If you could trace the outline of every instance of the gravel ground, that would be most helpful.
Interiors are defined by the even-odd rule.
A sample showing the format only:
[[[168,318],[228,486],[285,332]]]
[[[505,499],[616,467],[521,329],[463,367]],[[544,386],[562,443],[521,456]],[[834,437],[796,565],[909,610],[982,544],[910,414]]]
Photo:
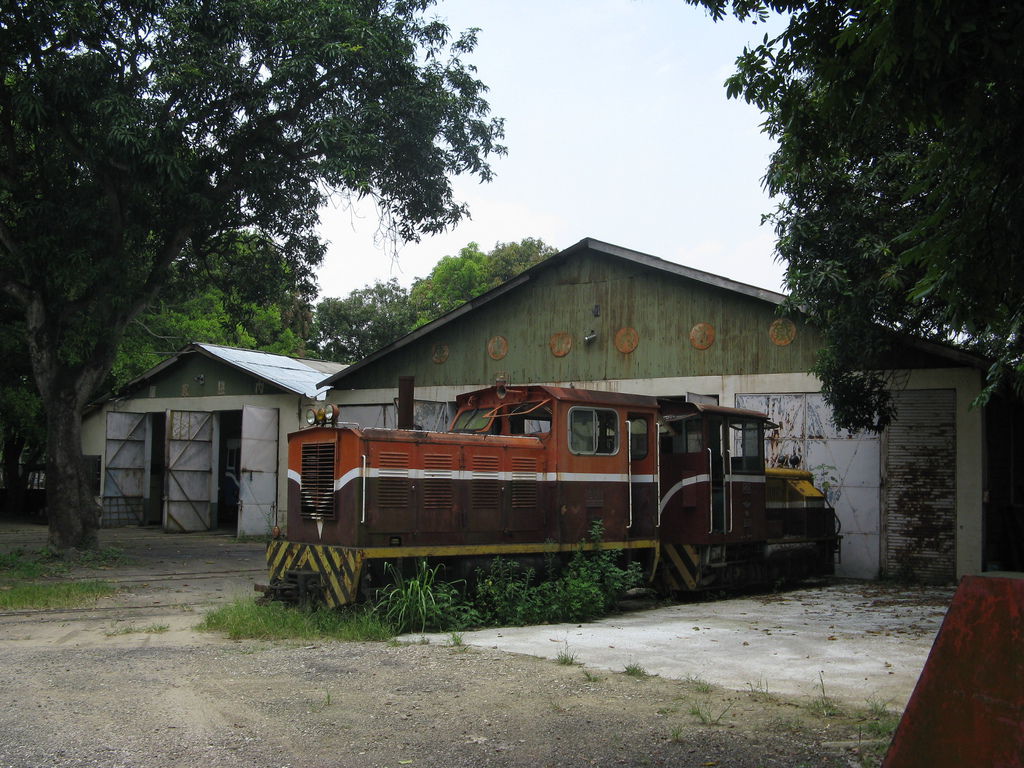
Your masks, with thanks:
[[[128,550],[133,564],[102,575],[122,585],[123,592],[88,611],[18,612],[0,616],[0,768],[54,767],[165,768],[192,766],[272,768],[442,766],[646,766],[768,768],[875,766],[885,746],[862,711],[844,704],[840,715],[823,716],[820,700],[709,685],[701,679],[638,678],[613,671],[457,643],[458,638],[435,638],[432,642],[277,644],[232,640],[193,629],[204,611],[251,587],[262,547],[224,537],[173,537],[134,532],[114,541]],[[4,538],[0,529],[0,550],[13,541],[31,547],[32,534]],[[165,624],[166,632],[144,631]]]

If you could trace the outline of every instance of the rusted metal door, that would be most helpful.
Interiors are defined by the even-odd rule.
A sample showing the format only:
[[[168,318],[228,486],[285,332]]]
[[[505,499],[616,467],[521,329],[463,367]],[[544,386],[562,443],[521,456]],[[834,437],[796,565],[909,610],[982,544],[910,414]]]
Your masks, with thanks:
[[[892,393],[898,414],[885,433],[885,481],[884,503],[885,531],[885,575],[937,583],[953,581],[955,577],[956,535],[955,531],[956,455],[955,390],[917,390]]]
[[[239,492],[238,535],[261,535],[269,533],[277,521],[278,409],[258,407],[246,405],[243,409],[241,440],[241,466],[239,480]]]
[[[103,508],[102,523],[104,527],[144,523],[145,498],[148,487],[150,447],[150,433],[147,413],[109,412],[106,419],[106,439],[104,463]]]
[[[208,412],[167,411],[166,481],[163,515],[164,530],[175,532],[209,531],[213,527],[212,512],[213,483],[215,458],[215,424],[213,414]]]

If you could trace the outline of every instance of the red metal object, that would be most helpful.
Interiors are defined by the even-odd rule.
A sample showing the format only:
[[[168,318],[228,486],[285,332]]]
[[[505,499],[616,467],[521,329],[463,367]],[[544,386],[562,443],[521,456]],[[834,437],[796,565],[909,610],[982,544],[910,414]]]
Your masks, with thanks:
[[[968,576],[961,582],[885,758],[882,768],[933,768],[979,766],[987,768],[1021,768],[1024,764],[1024,578]]]

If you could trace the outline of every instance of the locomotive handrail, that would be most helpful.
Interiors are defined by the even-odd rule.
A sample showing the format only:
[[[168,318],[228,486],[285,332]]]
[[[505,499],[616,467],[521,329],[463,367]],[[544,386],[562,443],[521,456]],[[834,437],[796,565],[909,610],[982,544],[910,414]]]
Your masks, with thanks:
[[[520,406],[524,403],[501,403],[482,416],[483,418],[490,419],[500,415],[503,408],[508,407],[510,415],[512,406]],[[536,403],[531,409],[515,412],[516,416],[529,414],[552,402],[552,398],[548,398]]]
[[[632,473],[632,443],[631,420],[626,418],[625,423],[626,428],[625,431],[627,443],[627,450],[624,452],[626,457],[627,473],[628,521],[627,530],[633,526],[633,496]]]
[[[367,480],[367,455],[362,453],[362,470],[361,515],[361,524],[365,524],[366,520],[367,494],[366,492]]]
[[[709,447],[707,451],[709,459],[708,468],[709,488],[709,492],[708,496],[709,500],[709,534],[714,532],[714,489],[713,466],[713,456],[712,449]]]

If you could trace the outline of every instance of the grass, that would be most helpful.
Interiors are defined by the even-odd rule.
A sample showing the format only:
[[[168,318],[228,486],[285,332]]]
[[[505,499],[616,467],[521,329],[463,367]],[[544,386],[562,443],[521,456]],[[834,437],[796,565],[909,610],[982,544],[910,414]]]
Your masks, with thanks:
[[[453,631],[449,633],[448,646],[459,648],[464,648],[464,636],[462,632]]]
[[[889,710],[887,703],[876,699],[868,699],[867,704],[867,713],[862,727],[863,733],[872,738],[888,740],[892,737],[900,721],[900,715]]]
[[[693,716],[705,725],[716,725],[720,724],[722,717],[732,708],[732,703],[729,703],[715,715],[709,703],[705,702],[692,702],[688,713]]]
[[[71,608],[94,604],[100,598],[114,593],[117,588],[103,581],[82,581],[83,582],[17,583],[0,586],[0,609],[9,610],[38,609]]]
[[[756,700],[766,702],[773,702],[777,701],[777,697],[769,691],[767,680],[762,677],[755,682],[748,681],[747,685],[750,691],[752,697]]]
[[[827,718],[839,716],[842,712],[836,701],[831,697],[827,695],[823,677],[823,672],[819,672],[819,682],[820,692],[814,700],[810,703],[809,707],[811,711],[820,717]]]
[[[195,628],[204,631],[222,632],[232,639],[298,639],[302,640],[331,639],[347,641],[388,640],[394,635],[393,629],[375,612],[362,606],[340,609],[321,608],[316,610],[304,610],[277,602],[261,605],[250,599],[238,599],[233,602],[209,612]]]
[[[599,682],[602,678],[599,676],[588,670],[584,669],[583,674],[585,680],[590,683],[594,683]]]
[[[75,608],[94,604],[97,599],[115,592],[116,587],[99,580],[73,581],[68,579],[72,566],[95,568],[111,567],[125,560],[123,552],[113,547],[100,550],[80,552],[64,559],[48,548],[30,551],[19,549],[0,555],[0,609],[9,610]]]
[[[105,636],[110,637],[118,636],[136,633],[157,634],[167,632],[170,628],[168,624],[153,624],[143,627],[137,627],[133,625],[128,625],[114,629],[105,633]]]
[[[696,675],[690,674],[684,681],[698,693],[707,694],[712,691],[713,687],[708,681]]]
[[[556,657],[556,663],[560,665],[572,666],[577,664],[577,654],[574,652],[569,650],[568,643],[558,653]]]
[[[638,663],[632,662],[625,666],[624,671],[626,675],[639,679],[645,679],[650,676],[646,669]]]

